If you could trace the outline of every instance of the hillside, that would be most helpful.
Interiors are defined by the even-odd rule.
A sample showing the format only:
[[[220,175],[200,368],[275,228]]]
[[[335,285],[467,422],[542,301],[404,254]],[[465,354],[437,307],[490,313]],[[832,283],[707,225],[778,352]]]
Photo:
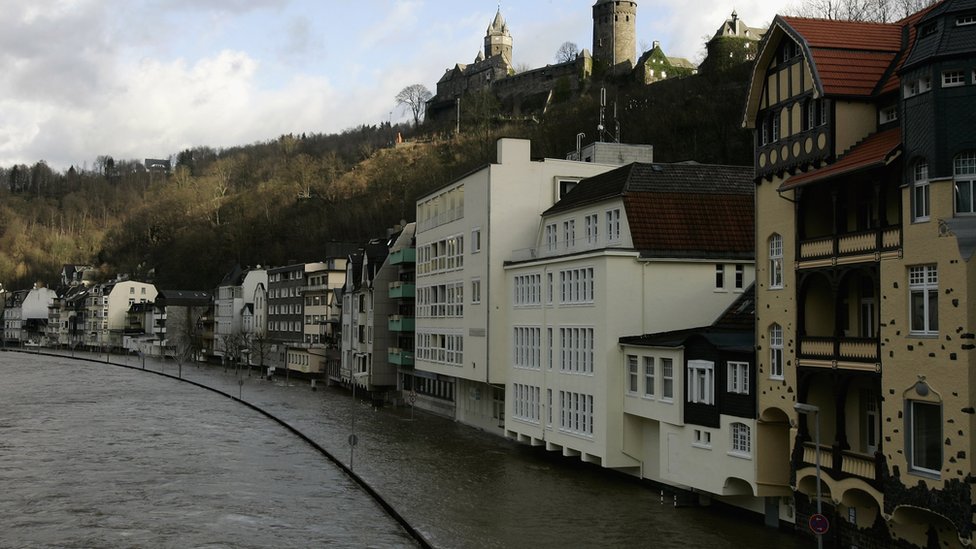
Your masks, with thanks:
[[[533,156],[562,157],[575,147],[576,134],[584,131],[592,142],[599,121],[598,90],[592,89],[581,96],[565,100],[533,120],[506,118],[491,97],[474,97],[463,106],[460,138],[448,138],[447,128],[365,126],[334,135],[282,136],[271,141],[217,151],[204,147],[178,152],[172,174],[149,173],[137,162],[100,157],[94,169],[55,173],[42,162],[0,170],[0,254],[0,281],[8,290],[27,287],[39,280],[53,286],[63,263],[96,264],[105,278],[121,271],[168,288],[212,288],[234,263],[271,265],[320,258],[333,242],[362,242],[401,220],[413,220],[415,197],[494,159],[494,140],[501,135],[533,139]],[[622,142],[653,143],[658,162],[693,160],[705,163],[751,164],[752,137],[738,127],[750,66],[740,64],[696,76],[662,81],[650,86],[608,85],[608,95],[617,102]],[[406,145],[391,147],[398,131],[410,139]]]

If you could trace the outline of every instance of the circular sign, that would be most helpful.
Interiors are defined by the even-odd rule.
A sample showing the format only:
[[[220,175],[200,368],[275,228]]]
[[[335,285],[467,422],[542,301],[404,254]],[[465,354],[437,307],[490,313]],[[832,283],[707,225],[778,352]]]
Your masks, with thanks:
[[[818,535],[822,535],[827,533],[829,529],[829,520],[822,514],[816,513],[811,515],[809,521],[809,526],[812,532]]]
[[[348,438],[348,442],[350,446],[355,447],[358,443],[358,438],[356,434],[350,434]]]

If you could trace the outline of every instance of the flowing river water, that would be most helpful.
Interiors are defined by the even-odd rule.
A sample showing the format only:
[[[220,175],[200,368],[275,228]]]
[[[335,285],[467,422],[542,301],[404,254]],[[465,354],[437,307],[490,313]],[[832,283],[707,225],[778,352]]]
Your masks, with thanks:
[[[139,370],[68,358],[0,352],[0,547],[416,547],[415,541],[367,493],[332,462],[278,423],[238,402],[193,385]],[[650,485],[534,448],[528,448],[441,418],[402,409],[376,409],[338,389],[309,390],[308,382],[264,379],[212,366],[183,365],[182,377],[236,395],[287,422],[346,464],[351,457],[348,437],[354,426],[358,441],[353,459],[354,470],[435,547],[521,547],[798,548],[812,545],[792,534],[763,527],[759,518],[746,518],[711,508],[676,508]],[[148,362],[146,369],[178,375],[174,363]],[[111,361],[141,368],[138,358],[113,356]]]

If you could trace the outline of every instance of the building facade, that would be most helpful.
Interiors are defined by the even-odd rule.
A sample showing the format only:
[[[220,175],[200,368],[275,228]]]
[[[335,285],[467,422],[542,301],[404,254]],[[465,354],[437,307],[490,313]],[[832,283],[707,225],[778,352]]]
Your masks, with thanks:
[[[803,526],[815,507],[817,454],[823,466],[823,506],[833,526],[830,534],[842,545],[969,546],[973,540],[973,431],[974,313],[968,293],[974,282],[972,182],[976,171],[976,8],[971,2],[946,0],[894,24],[872,24],[777,17],[760,47],[744,122],[756,132],[757,223],[757,296],[758,430],[770,441],[757,456],[761,482],[788,477],[796,499],[796,515],[780,517]]]

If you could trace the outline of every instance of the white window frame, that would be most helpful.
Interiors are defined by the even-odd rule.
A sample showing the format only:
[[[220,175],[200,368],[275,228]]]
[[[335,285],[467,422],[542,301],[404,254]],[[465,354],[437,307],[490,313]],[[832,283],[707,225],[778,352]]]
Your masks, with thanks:
[[[726,265],[718,262],[715,266],[715,291],[726,291],[725,277],[725,270]]]
[[[638,394],[640,383],[639,361],[637,355],[627,355],[627,384],[626,391],[628,395],[635,396]]]
[[[563,221],[563,233],[565,245],[567,249],[571,249],[575,247],[575,219],[571,219]]]
[[[695,447],[705,449],[711,449],[711,432],[703,429],[694,429],[693,434],[693,440],[692,445]]]
[[[750,366],[748,362],[732,361],[727,361],[727,392],[737,394],[748,395],[750,391],[750,380],[749,376]]]
[[[971,15],[966,15],[958,16],[956,20],[956,26],[965,26],[972,25],[976,24],[976,15],[969,14]]]
[[[913,185],[912,204],[913,222],[927,222],[930,218],[930,190],[928,173],[929,169],[927,161],[921,160],[914,165],[913,172]]]
[[[962,86],[966,84],[966,71],[962,69],[945,70],[941,74],[942,88],[957,87]]]
[[[782,289],[784,286],[784,271],[783,238],[779,233],[775,233],[770,236],[768,241],[769,259],[769,289]]]
[[[917,336],[931,336],[939,334],[938,279],[938,270],[936,264],[911,266],[908,268],[909,288],[909,316],[910,334]],[[922,325],[916,327],[914,309],[916,294],[921,298]],[[934,300],[934,312],[932,308],[932,300]]]
[[[945,453],[942,444],[944,432],[944,415],[941,403],[925,401],[908,400],[905,407],[906,411],[906,422],[905,426],[906,432],[906,450],[909,472],[937,478],[941,476],[941,468],[945,460]],[[926,406],[937,406],[939,409],[940,421],[937,422],[940,427],[939,433],[933,438],[938,441],[939,454],[939,469],[934,469],[916,464],[916,419],[917,415],[916,410],[917,405]]]
[[[621,212],[619,208],[615,208],[606,211],[605,216],[607,228],[607,238],[608,242],[617,242],[621,240]]]
[[[769,379],[783,380],[785,376],[784,359],[784,345],[783,332],[782,328],[779,324],[773,323],[768,330],[770,352]]]
[[[741,422],[734,422],[730,424],[730,448],[729,455],[746,458],[751,457],[751,429],[749,425]]]
[[[707,405],[713,405],[716,403],[714,386],[714,363],[710,361],[694,360],[689,360],[687,367],[687,401],[691,403]]]
[[[745,281],[745,266],[742,264],[736,264],[734,271],[734,289],[739,290],[743,290]]]
[[[644,390],[642,396],[644,399],[654,399],[656,394],[655,388],[656,372],[656,361],[655,357],[649,356],[644,356],[642,361],[643,365]]]
[[[481,278],[473,278],[471,281],[471,304],[481,304]]]
[[[953,162],[954,174],[954,192],[955,196],[954,203],[956,214],[968,216],[976,214],[976,180],[976,151],[970,151],[959,154],[955,157]],[[961,189],[965,189],[968,194],[968,209],[959,208],[965,206]]]
[[[471,251],[472,254],[480,253],[482,245],[481,240],[481,231],[480,227],[472,229],[471,236],[472,240]]]
[[[896,121],[898,120],[898,109],[897,105],[893,105],[888,107],[881,109],[879,113],[879,122],[883,124]]]
[[[673,358],[661,357],[661,378],[662,382],[661,395],[661,400],[665,402],[673,402],[674,394],[674,362]]]
[[[585,216],[585,231],[586,241],[588,245],[593,246],[597,245],[599,241],[598,232],[598,227],[599,223],[598,214],[594,213]]]
[[[553,252],[558,249],[558,231],[556,223],[546,224],[544,231],[545,231],[545,239],[546,251]]]

